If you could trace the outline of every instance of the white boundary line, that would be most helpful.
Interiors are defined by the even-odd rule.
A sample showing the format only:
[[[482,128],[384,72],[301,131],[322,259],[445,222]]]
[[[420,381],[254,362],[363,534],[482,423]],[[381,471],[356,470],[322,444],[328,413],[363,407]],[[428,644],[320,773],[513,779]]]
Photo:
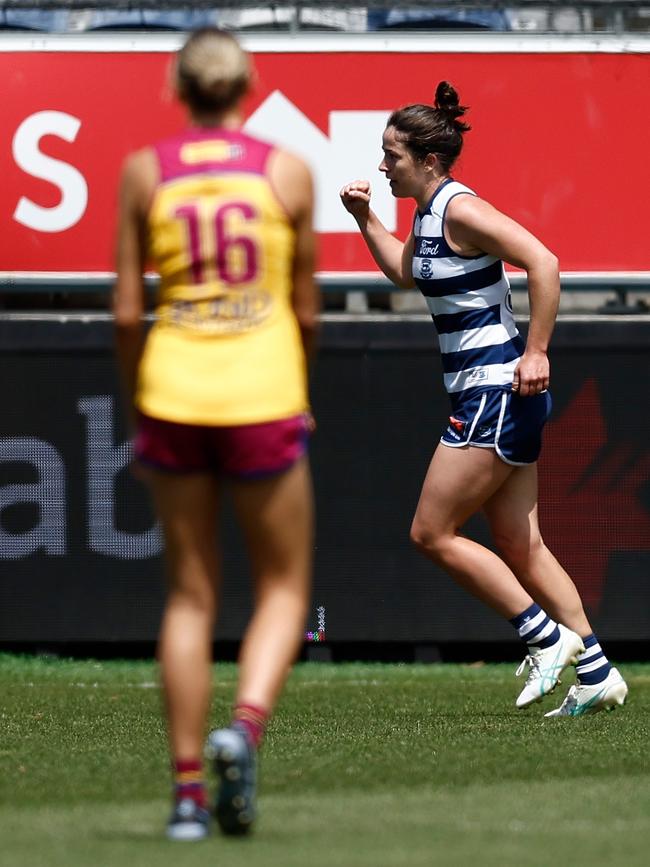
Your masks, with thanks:
[[[633,53],[650,54],[650,34],[554,35],[509,33],[453,34],[420,33],[415,31],[399,33],[329,33],[299,32],[294,35],[261,33],[255,34],[239,33],[238,37],[246,49],[254,53],[409,53],[535,53],[565,54],[576,53],[601,53],[610,54]],[[133,35],[118,32],[112,33],[48,34],[0,33],[0,52],[49,52],[114,53],[128,52],[165,53],[177,50],[185,39],[185,33],[171,34],[154,33]]]

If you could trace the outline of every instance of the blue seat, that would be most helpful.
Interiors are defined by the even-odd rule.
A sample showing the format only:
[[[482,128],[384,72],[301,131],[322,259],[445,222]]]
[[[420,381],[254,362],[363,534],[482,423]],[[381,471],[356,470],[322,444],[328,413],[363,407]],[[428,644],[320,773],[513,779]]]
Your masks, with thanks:
[[[200,10],[181,9],[159,10],[133,10],[97,10],[92,12],[84,23],[83,29],[87,31],[106,30],[154,30],[187,31],[204,26],[216,24],[216,16],[214,11],[206,9]]]
[[[18,9],[14,10],[0,10],[0,30],[8,30],[50,32],[66,32],[68,28],[69,13],[65,10],[25,9]]]
[[[464,30],[483,30],[504,31],[510,29],[509,20],[504,11],[495,9],[460,9],[450,6],[427,9],[413,9],[397,7],[386,10],[368,10],[368,30],[401,29]]]

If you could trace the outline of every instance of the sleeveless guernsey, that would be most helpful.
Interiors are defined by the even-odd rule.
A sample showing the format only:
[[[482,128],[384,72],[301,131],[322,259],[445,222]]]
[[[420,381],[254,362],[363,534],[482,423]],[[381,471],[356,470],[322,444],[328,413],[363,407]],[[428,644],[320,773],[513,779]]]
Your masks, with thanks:
[[[438,332],[445,388],[455,400],[464,397],[469,390],[511,386],[516,365],[525,348],[513,317],[509,285],[501,260],[491,255],[464,257],[457,254],[449,246],[444,237],[444,223],[446,208],[453,197],[462,194],[476,195],[471,189],[452,179],[447,179],[436,191],[424,213],[416,212],[414,223],[414,250],[412,273],[416,283],[424,295]]]
[[[290,302],[295,235],[293,229],[266,176],[266,163],[272,147],[240,132],[215,128],[190,130],[154,145],[161,173],[149,213],[147,245],[152,264],[161,277],[156,308],[156,321],[148,335],[139,371],[136,405],[146,416],[190,424],[225,426],[272,421],[301,413],[307,408],[306,369],[299,329]]]

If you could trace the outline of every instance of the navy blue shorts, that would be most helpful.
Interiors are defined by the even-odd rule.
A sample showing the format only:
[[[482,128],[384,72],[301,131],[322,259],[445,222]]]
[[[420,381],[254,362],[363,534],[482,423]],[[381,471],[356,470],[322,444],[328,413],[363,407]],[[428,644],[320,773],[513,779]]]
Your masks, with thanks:
[[[552,403],[549,391],[532,396],[522,397],[508,389],[490,389],[481,391],[473,390],[465,397],[458,397],[448,426],[440,441],[450,447],[472,446],[495,449],[498,456],[507,464],[522,465],[534,463],[538,458],[541,450],[542,430],[550,414]]]

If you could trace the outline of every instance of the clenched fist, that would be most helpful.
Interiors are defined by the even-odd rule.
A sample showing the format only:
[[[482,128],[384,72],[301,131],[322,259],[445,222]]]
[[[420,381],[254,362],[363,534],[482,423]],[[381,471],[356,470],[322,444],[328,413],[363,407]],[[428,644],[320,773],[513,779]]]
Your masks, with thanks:
[[[369,181],[365,180],[356,180],[344,186],[340,192],[340,196],[343,206],[358,220],[366,218],[368,214],[371,195],[371,190]]]

